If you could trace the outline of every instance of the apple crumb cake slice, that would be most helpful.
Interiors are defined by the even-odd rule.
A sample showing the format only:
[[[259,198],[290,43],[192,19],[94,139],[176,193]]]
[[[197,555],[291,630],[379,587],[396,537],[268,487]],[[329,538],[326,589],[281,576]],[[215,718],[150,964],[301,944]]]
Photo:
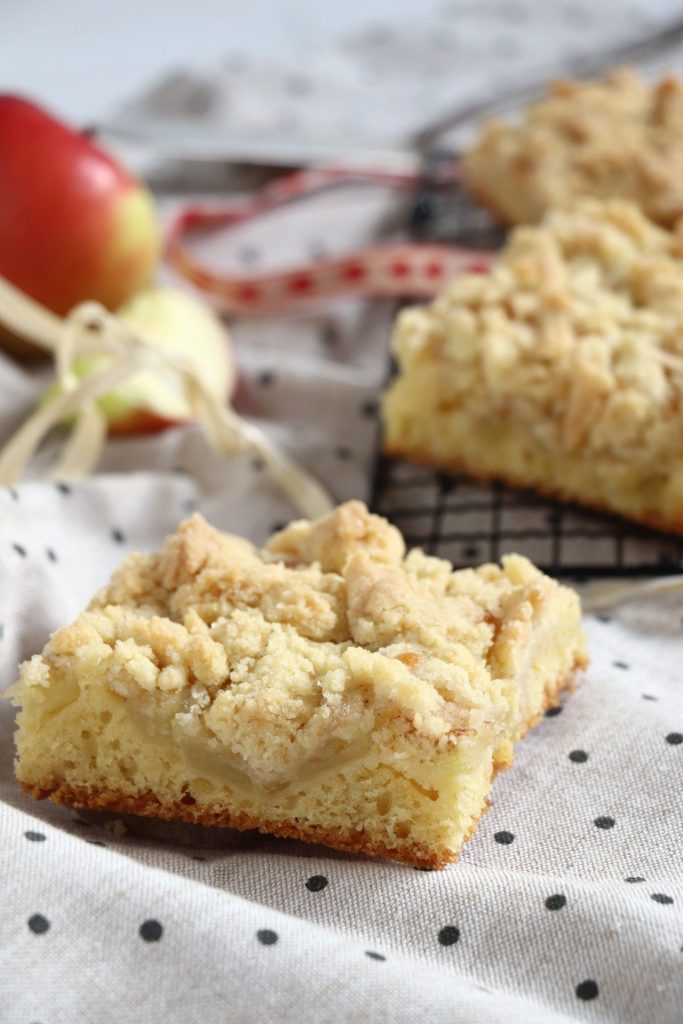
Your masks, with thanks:
[[[455,859],[484,809],[495,771],[511,762],[513,746],[586,661],[578,598],[519,556],[510,555],[501,564],[454,572],[448,563],[405,548],[400,532],[357,502],[349,502],[319,521],[297,521],[272,537],[264,550],[212,528],[198,514],[182,524],[159,553],[131,555],[75,623],[55,632],[42,653],[24,664],[12,696],[22,709],[18,717],[16,775],[26,792],[58,803],[265,832],[427,866],[440,866]]]
[[[619,198],[633,201],[654,221],[671,227],[683,213],[683,81],[671,73],[652,84],[631,68],[615,68],[601,80],[587,82],[562,80],[551,83],[549,94],[529,106],[518,121],[495,119],[485,120],[476,143],[463,155],[464,178],[471,191],[504,223],[536,223],[549,209],[570,206],[583,198]]]
[[[383,401],[387,452],[463,472],[482,480],[495,478],[621,515],[666,531],[683,532],[683,225],[674,234],[653,225],[632,203],[588,201],[571,211],[554,211],[540,226],[516,228],[489,273],[457,277],[433,304],[401,312],[393,340],[399,371]]]

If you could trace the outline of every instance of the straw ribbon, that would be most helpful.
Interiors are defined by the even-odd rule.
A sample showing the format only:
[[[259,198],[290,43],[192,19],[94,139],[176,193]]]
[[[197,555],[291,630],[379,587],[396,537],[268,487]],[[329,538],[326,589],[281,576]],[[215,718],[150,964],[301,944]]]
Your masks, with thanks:
[[[75,478],[91,471],[96,464],[107,436],[107,424],[95,401],[141,369],[174,373],[191,411],[201,425],[211,447],[226,454],[250,449],[265,463],[284,492],[303,514],[312,518],[328,513],[335,503],[319,482],[280,449],[256,426],[245,422],[209,389],[192,361],[179,354],[160,349],[154,342],[134,331],[97,303],[82,303],[63,321],[0,277],[0,323],[53,354],[60,390],[33,413],[0,450],[0,485],[10,485],[18,479],[48,433],[74,416],[77,420],[50,477],[61,479]],[[75,360],[84,354],[97,357],[94,367],[80,379],[74,371]]]

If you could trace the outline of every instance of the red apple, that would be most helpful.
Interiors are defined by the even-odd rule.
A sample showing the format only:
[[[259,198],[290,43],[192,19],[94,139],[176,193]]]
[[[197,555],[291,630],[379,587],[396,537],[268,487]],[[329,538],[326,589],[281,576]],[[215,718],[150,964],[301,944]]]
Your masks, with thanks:
[[[96,300],[114,310],[148,282],[159,253],[159,236],[151,194],[109,155],[85,137],[24,98],[0,94],[0,273],[22,290],[61,316],[83,300]]]

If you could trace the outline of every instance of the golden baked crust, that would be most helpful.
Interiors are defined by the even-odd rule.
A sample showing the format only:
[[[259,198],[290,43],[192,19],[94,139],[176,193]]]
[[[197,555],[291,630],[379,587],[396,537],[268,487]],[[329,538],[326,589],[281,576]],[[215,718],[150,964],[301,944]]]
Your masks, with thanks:
[[[587,201],[572,211],[552,211],[540,226],[516,229],[488,275],[464,275],[454,281],[432,305],[403,311],[398,320],[393,343],[400,370],[383,401],[387,451],[448,468],[462,469],[478,479],[498,479],[610,511],[663,530],[683,532],[683,460],[680,443],[683,423],[683,227],[672,234],[649,222],[632,203]]]
[[[526,109],[520,123],[491,120],[484,123],[478,141],[463,155],[464,178],[471,190],[506,224],[538,222],[550,208],[568,207],[584,197],[629,199],[641,207],[652,220],[670,226],[683,214],[683,82],[670,73],[653,86],[632,69],[622,68],[611,71],[603,80],[592,82],[557,81],[551,85],[549,95]]]
[[[24,664],[13,698],[19,703],[17,777],[28,793],[60,802],[267,832],[432,866],[454,859],[484,805],[495,770],[511,761],[513,745],[585,658],[577,597],[515,555],[502,563],[454,573],[448,563],[405,548],[398,530],[353,501],[316,523],[296,522],[273,537],[264,551],[212,528],[198,515],[183,523],[158,554],[130,556],[83,615],[53,636],[41,655]]]
[[[406,458],[415,463],[425,466],[432,466],[438,463],[438,468],[455,475],[464,474],[478,483],[485,484],[501,483],[521,490],[528,490],[530,485],[529,480],[514,474],[504,467],[496,471],[482,472],[475,469],[465,459],[449,458],[439,458],[437,463],[433,455],[425,449],[386,445],[384,449],[386,454],[398,458]],[[651,507],[634,511],[627,517],[642,525],[666,533],[683,534],[683,508],[671,518],[665,519],[659,510]],[[575,493],[566,486],[559,476],[552,481],[544,480],[533,484],[534,490],[542,497],[569,502],[578,502]],[[614,515],[616,510],[610,504],[608,499],[601,500],[596,494],[581,498],[581,505],[594,511]]]
[[[110,811],[213,827],[231,828],[240,831],[256,831],[268,835],[328,846],[336,849],[403,862],[414,867],[436,869],[458,860],[462,847],[475,833],[481,816],[489,810],[491,802],[487,796],[462,837],[460,848],[435,848],[416,842],[389,846],[364,829],[346,830],[317,826],[314,822],[290,821],[269,821],[225,808],[207,808],[186,797],[173,803],[163,803],[151,791],[132,796],[117,791],[61,785],[48,790],[28,783],[22,783],[22,789],[35,800],[49,799],[58,804],[99,811]],[[521,738],[537,723],[546,709],[555,706],[562,690],[572,690],[575,672],[586,668],[587,660],[583,657],[578,659],[573,672],[565,680],[560,680],[554,691],[545,695],[543,704],[525,724]],[[506,770],[513,764],[511,758],[494,760],[492,782],[500,770]]]

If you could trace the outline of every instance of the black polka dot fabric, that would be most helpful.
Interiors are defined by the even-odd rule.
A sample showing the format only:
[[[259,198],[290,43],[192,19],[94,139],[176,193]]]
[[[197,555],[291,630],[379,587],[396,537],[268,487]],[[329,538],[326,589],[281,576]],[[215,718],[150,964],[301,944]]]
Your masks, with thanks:
[[[360,407],[361,415],[369,419],[373,419],[377,416],[379,409],[379,404],[377,400],[373,399],[370,399],[363,402]]]
[[[141,924],[139,930],[140,937],[146,942],[157,942],[161,940],[164,930],[162,925],[158,920],[152,919],[148,919]]]
[[[598,996],[599,992],[597,983],[591,979],[580,982],[576,987],[576,994],[579,999],[586,1001],[594,999]]]
[[[460,929],[453,925],[446,925],[438,932],[438,940],[441,945],[446,946],[451,946],[458,942],[460,935]]]
[[[607,830],[612,829],[616,823],[613,817],[607,816],[599,816],[593,820],[596,827],[602,830]]]
[[[12,1024],[183,1022],[367,1022],[450,1024],[681,1024],[683,943],[679,822],[683,821],[683,691],[681,687],[682,601],[673,593],[664,603],[651,596],[585,616],[592,667],[546,713],[515,751],[513,765],[497,774],[488,805],[458,861],[443,870],[421,869],[261,836],[192,835],[187,846],[152,837],[127,819],[124,832],[109,819],[32,799],[19,790],[12,773],[13,707],[0,700],[0,1012]],[[248,34],[249,10],[221,40],[220,69],[178,70],[145,101],[154,120],[177,101],[192,111],[192,131],[227,137],[257,123],[259,135],[296,143],[299,135],[350,150],[394,150],[440,113],[543,64],[561,74],[565,54],[596,52],[642,29],[637,10],[616,3],[432,0],[412,10],[339,7],[331,18],[272,18],[258,30],[281,36],[277,63]],[[123,558],[134,550],[150,551],[193,509],[259,543],[300,513],[277,488],[258,451],[221,456],[206,448],[199,431],[191,427],[109,444],[96,476],[82,480],[19,483],[0,492],[0,691],[13,683],[18,662],[40,650],[50,633],[85,606]],[[314,472],[338,500],[368,495],[395,304],[350,301],[274,318],[235,317],[230,323],[239,368],[234,408]],[[229,231],[214,264],[254,275],[293,263],[323,262],[395,232],[411,198],[350,186]],[[31,371],[8,367],[0,354],[0,415],[16,423],[44,385],[31,390]],[[463,534],[452,521],[453,557],[486,560],[489,548]],[[418,514],[408,476],[402,506]],[[317,41],[323,21],[337,41]],[[640,11],[656,19],[655,5],[641,0]],[[442,489],[444,516],[455,499]],[[590,566],[597,549],[593,541],[583,565]]]
[[[42,935],[49,931],[50,926],[50,922],[43,914],[35,913],[28,920],[28,926],[31,932],[37,935]]]
[[[509,845],[513,843],[515,838],[514,834],[511,832],[506,830],[502,830],[494,833],[494,838],[497,843],[504,845]]]
[[[306,882],[306,888],[311,892],[319,892],[326,888],[328,884],[328,879],[322,875],[312,875]]]
[[[666,905],[670,905],[674,903],[673,897],[663,893],[651,893],[651,899],[660,904]]]

